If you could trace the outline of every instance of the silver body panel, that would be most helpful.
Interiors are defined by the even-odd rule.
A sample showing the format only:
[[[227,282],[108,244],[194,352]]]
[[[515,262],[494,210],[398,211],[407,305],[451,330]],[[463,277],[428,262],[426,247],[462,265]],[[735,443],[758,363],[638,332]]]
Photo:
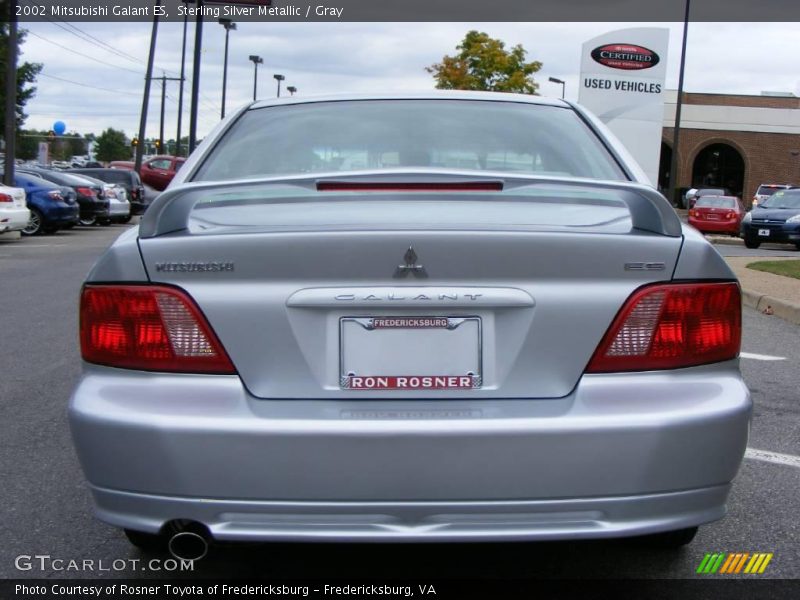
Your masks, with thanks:
[[[719,518],[746,447],[752,404],[735,360],[685,369],[596,375],[585,374],[587,364],[624,301],[643,284],[681,280],[734,281],[734,276],[718,253],[693,228],[683,227],[666,200],[651,189],[635,161],[593,116],[559,101],[495,94],[429,92],[356,98],[460,98],[547,104],[578,111],[622,167],[630,181],[605,181],[427,169],[366,173],[330,173],[225,183],[190,181],[222,135],[250,106],[232,115],[205,140],[136,227],[123,234],[94,267],[86,283],[156,283],[179,287],[195,300],[238,371],[231,376],[148,373],[87,364],[70,402],[69,417],[77,451],[95,500],[98,518],[120,527],[156,533],[171,519],[199,520],[219,539],[416,541],[585,538],[643,534],[695,526]],[[317,181],[432,182],[492,181],[499,178],[512,193],[483,208],[474,197],[420,195],[406,199],[315,195]],[[459,370],[478,371],[474,389],[351,389],[343,381],[353,368],[392,369],[426,370],[382,375],[450,375]],[[368,325],[379,318],[443,318],[449,328],[469,324],[454,337],[427,338],[415,329],[374,337]],[[288,197],[242,206],[203,206],[197,202],[220,189],[233,192],[278,184]],[[564,191],[575,199],[526,204],[525,197]],[[294,98],[258,104],[264,106],[332,100]],[[413,246],[415,261],[404,258]]]

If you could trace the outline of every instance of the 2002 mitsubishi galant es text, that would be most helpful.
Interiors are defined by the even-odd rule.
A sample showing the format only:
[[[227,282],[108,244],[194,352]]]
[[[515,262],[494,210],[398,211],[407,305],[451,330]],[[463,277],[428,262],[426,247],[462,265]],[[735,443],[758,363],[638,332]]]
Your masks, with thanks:
[[[655,535],[664,544],[690,542],[699,525],[721,518],[746,446],[752,401],[740,374],[741,295],[732,271],[699,233],[682,224],[666,200],[651,187],[635,161],[592,114],[565,101],[502,94],[436,93],[259,101],[240,110],[213,131],[135,227],[121,236],[97,263],[82,289],[80,333],[84,370],[68,410],[74,441],[101,520],[124,529],[133,543],[147,547],[171,537],[173,554],[200,556],[211,539],[369,541],[529,540]]]

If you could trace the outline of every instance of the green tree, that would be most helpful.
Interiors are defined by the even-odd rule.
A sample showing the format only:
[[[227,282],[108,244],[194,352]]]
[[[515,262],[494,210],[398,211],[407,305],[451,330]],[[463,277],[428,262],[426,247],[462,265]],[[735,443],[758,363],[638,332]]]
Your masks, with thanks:
[[[16,128],[21,128],[27,116],[24,110],[25,105],[36,94],[36,88],[31,85],[35,83],[37,75],[41,72],[43,65],[38,63],[18,62],[16,76]],[[6,86],[5,75],[5,67],[8,57],[9,39],[9,23],[0,21],[0,124],[5,123],[5,90]],[[7,14],[8,6],[7,1],[0,1],[0,20]],[[23,45],[26,35],[25,30],[18,30],[18,47]],[[3,132],[0,128],[0,136]]]
[[[456,48],[459,52],[454,56],[445,55],[441,62],[426,68],[427,72],[431,73],[436,81],[436,88],[443,89],[471,90],[537,94],[538,85],[532,76],[542,68],[542,63],[538,61],[525,62],[527,51],[519,44],[507,50],[503,41],[492,38],[486,33],[473,30],[467,33],[462,41]]]
[[[18,129],[16,137],[16,157],[25,160],[35,160],[38,156],[38,148],[39,142],[47,141],[47,131],[27,130]]]
[[[102,161],[129,160],[132,153],[131,146],[123,131],[116,130],[112,128],[108,128],[97,138],[95,151],[98,160]]]

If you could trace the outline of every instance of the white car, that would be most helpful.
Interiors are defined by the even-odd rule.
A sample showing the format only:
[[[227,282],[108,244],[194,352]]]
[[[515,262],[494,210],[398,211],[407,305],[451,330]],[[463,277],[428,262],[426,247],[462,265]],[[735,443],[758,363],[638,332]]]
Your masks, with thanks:
[[[30,212],[26,205],[26,194],[23,188],[9,187],[0,184],[0,233],[4,233],[12,231],[20,231],[26,227],[30,218]]]
[[[115,184],[104,184],[104,190],[105,196],[109,201],[109,219],[111,222],[126,223],[130,221],[131,215],[131,206],[127,198],[127,194],[124,188]]]

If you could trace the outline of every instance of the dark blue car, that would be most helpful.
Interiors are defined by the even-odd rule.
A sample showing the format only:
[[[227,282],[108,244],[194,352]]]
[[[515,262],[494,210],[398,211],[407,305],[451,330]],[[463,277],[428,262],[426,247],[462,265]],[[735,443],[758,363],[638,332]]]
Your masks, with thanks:
[[[16,173],[14,185],[25,190],[27,197],[27,205],[31,214],[28,226],[21,233],[25,235],[35,235],[41,233],[54,233],[59,229],[78,222],[79,216],[79,207],[74,197],[65,199],[60,186],[29,174]]]
[[[741,235],[747,248],[758,248],[761,243],[787,243],[794,244],[800,251],[800,189],[779,190],[756,207],[745,216],[741,225]]]

